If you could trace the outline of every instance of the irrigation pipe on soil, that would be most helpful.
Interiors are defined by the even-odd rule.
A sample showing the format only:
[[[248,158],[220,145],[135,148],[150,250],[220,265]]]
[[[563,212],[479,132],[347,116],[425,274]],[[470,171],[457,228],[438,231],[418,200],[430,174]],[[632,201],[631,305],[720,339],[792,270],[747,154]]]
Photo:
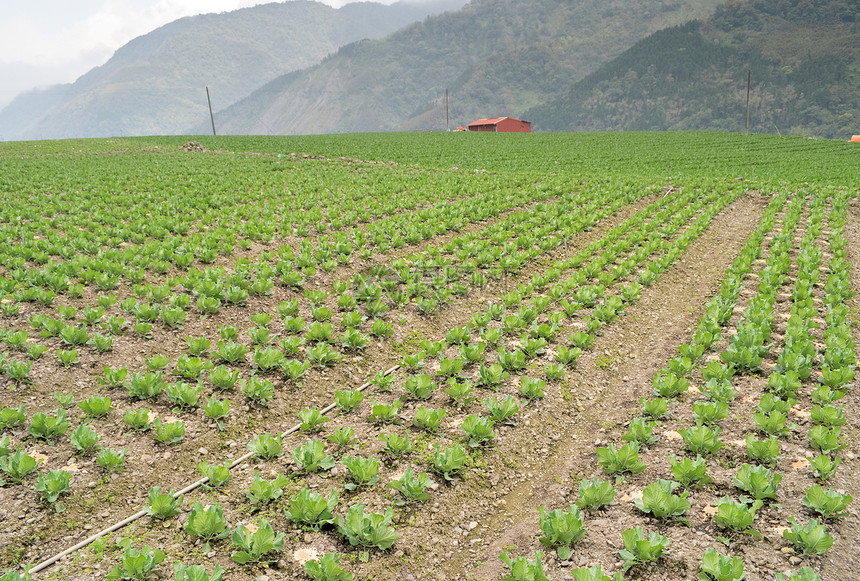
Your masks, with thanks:
[[[90,544],[98,539],[131,523],[146,515],[146,511],[142,510],[94,534],[73,546],[31,567],[28,572],[32,574],[38,573],[55,563],[59,560]],[[172,494],[175,499],[198,488],[209,480],[207,476]],[[230,465],[231,470],[257,454],[249,452],[233,461]],[[296,432],[300,429],[300,424],[296,424],[280,434],[282,438]],[[336,407],[336,403],[332,403],[320,411],[323,415]],[[383,372],[384,375],[389,375],[400,368],[396,365]],[[356,389],[362,391],[366,390],[372,383],[366,382]]]

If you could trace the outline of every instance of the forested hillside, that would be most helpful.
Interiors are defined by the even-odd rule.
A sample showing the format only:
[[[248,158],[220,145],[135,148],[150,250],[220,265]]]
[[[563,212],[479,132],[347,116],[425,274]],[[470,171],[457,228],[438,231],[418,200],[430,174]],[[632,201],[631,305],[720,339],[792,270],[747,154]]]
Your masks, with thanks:
[[[855,0],[757,0],[750,2],[731,1],[718,8],[712,18],[658,31],[576,84],[566,97],[534,108],[524,114],[541,130],[662,130],[695,129],[744,131],[746,120],[746,97],[748,70],[751,78],[749,131],[771,133],[797,133],[827,137],[844,137],[860,132],[860,4]]]
[[[239,103],[215,115],[218,127],[228,133],[313,133],[445,128],[444,93],[448,87],[451,126],[487,116],[516,115],[532,106],[565,95],[574,83],[655,30],[709,15],[722,0],[515,0],[474,0],[458,12],[439,15],[407,27],[383,39],[349,44],[319,65],[278,78]],[[205,132],[206,123],[199,123],[192,131]]]
[[[430,0],[426,2],[399,2],[390,6],[369,2],[351,3],[338,10],[310,0],[297,0],[263,5],[231,12],[182,18],[135,39],[119,49],[107,63],[88,72],[72,84],[22,94],[0,113],[0,134],[6,139],[27,139],[181,133],[198,121],[209,121],[205,88],[209,85],[215,110],[226,107],[279,75],[315,64],[341,46],[363,38],[377,38],[432,14],[461,7],[467,0]]]

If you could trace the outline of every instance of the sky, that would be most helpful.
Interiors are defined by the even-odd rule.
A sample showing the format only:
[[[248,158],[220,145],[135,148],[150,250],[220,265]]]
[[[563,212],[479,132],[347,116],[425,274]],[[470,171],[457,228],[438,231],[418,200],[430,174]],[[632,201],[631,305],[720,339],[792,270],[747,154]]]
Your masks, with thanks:
[[[104,64],[116,50],[131,40],[181,17],[204,13],[224,12],[265,3],[260,0],[0,0],[0,110],[20,93],[34,88],[72,82],[94,67]],[[337,9],[350,0],[318,0]],[[390,4],[395,0],[375,0],[384,4]]]

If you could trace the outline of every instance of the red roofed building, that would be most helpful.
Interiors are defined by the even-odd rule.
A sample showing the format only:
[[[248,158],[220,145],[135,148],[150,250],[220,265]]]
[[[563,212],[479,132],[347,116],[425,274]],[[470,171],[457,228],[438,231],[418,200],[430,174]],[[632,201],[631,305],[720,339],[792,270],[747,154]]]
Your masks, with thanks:
[[[499,117],[501,118],[482,119],[471,123],[467,126],[469,131],[504,132],[531,132],[531,123],[510,117]]]

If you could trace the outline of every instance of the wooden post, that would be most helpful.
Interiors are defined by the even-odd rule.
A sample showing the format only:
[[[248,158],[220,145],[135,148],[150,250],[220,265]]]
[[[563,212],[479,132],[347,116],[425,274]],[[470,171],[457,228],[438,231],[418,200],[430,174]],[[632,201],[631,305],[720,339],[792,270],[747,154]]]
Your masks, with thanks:
[[[748,68],[748,81],[747,85],[746,106],[746,116],[745,131],[745,135],[748,136],[749,128],[750,99],[751,72]]]
[[[216,133],[214,121],[214,116],[212,110],[211,101],[208,86],[206,86],[206,90],[208,105],[209,106],[210,118],[212,126],[213,136],[216,136]]]

